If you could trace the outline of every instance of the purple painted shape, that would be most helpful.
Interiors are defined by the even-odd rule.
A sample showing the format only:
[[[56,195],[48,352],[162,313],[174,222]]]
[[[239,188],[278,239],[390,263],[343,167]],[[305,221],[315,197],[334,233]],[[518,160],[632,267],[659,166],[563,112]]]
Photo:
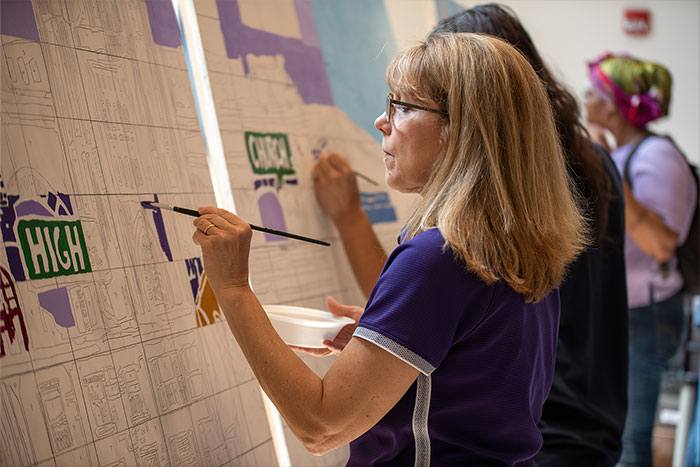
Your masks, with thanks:
[[[302,35],[302,42],[306,45],[320,49],[321,45],[317,32],[313,16],[313,11],[309,0],[295,0],[295,7],[300,28]]]
[[[179,26],[171,0],[145,0],[148,14],[150,27],[154,43],[161,45],[175,48],[181,46],[181,38]]]
[[[7,259],[12,275],[16,281],[24,281],[26,278],[20,253],[19,248],[15,246],[11,246],[10,243],[17,242],[14,232],[14,226],[16,219],[14,207],[15,202],[19,199],[19,195],[8,195],[0,191],[0,232],[5,246]]]
[[[286,224],[282,210],[282,208],[276,195],[271,192],[269,192],[262,195],[258,200],[259,209],[263,226],[269,228],[277,230],[286,231]],[[264,234],[267,242],[287,241],[287,238],[266,233]]]
[[[69,195],[58,192],[56,193],[48,192],[48,195],[40,195],[41,198],[46,198],[49,208],[55,212],[60,216],[73,216],[73,210]]]
[[[0,0],[0,33],[4,35],[8,35],[36,41],[39,41],[39,35],[33,10],[31,0]]]
[[[60,192],[56,194],[63,204],[59,209],[58,215],[73,215],[73,210],[69,195]]]
[[[38,296],[40,306],[53,315],[55,322],[60,326],[67,328],[75,326],[75,322],[70,303],[66,287],[59,288],[39,293]]]
[[[32,200],[28,200],[18,204],[15,209],[15,213],[17,217],[21,217],[29,215],[35,215],[49,217],[53,217],[53,214],[46,209],[42,204],[36,201]]]
[[[20,249],[18,247],[10,246],[6,246],[6,252],[8,263],[10,267],[11,272],[16,281],[21,282],[26,280],[25,274],[22,261],[22,257],[20,253]]]
[[[58,199],[54,193],[50,192],[46,195],[41,195],[42,198],[45,197],[47,198],[47,203],[50,208],[54,211],[56,211],[56,204]]]
[[[151,205],[146,202],[141,202],[141,206],[145,209],[153,209],[153,218],[159,240],[160,245],[164,253],[169,261],[173,261],[172,255],[166,233],[163,219],[161,209]],[[157,194],[154,194],[154,202],[158,202],[158,198]]]
[[[192,277],[190,280],[191,289],[193,294],[193,299],[196,304],[197,293],[199,289],[199,279],[201,276],[203,271],[202,260],[198,257],[193,257],[195,258],[185,259],[187,270],[188,276]]]
[[[257,179],[254,182],[254,189],[256,190],[261,187],[268,186],[273,187],[274,189],[276,182],[277,178],[271,177],[273,178]]]
[[[221,27],[228,57],[233,59],[241,57],[246,75],[250,73],[245,54],[261,55],[282,54],[285,59],[285,69],[295,84],[305,104],[315,103],[332,106],[334,103],[329,81],[320,47],[307,45],[305,41],[314,42],[315,29],[308,0],[295,0],[300,23],[303,33],[304,40],[283,37],[243,25],[237,1],[216,0]],[[306,6],[299,9],[302,4]]]

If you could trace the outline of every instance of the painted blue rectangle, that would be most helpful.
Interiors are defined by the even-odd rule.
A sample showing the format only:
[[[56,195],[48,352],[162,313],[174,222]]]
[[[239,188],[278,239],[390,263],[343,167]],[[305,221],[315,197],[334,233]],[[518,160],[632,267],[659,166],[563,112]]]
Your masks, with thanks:
[[[396,213],[394,208],[391,204],[388,193],[384,192],[377,192],[375,193],[361,193],[361,201],[362,207],[372,224],[384,222],[393,222],[397,221]]]

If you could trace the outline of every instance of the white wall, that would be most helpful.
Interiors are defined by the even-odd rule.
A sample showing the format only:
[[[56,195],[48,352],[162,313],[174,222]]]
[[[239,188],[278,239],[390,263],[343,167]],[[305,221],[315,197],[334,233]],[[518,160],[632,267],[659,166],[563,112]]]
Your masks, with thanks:
[[[508,5],[517,13],[548,65],[579,98],[587,85],[587,61],[595,58],[605,51],[624,52],[663,64],[669,68],[674,80],[670,115],[649,127],[653,130],[672,134],[691,161],[700,162],[700,0],[501,0],[500,3]],[[423,38],[436,24],[435,2],[431,0],[384,0],[399,47],[404,47],[411,41]],[[621,28],[624,8],[645,8],[651,12],[651,34],[641,37],[627,36]],[[458,4],[466,8],[485,3],[488,1],[456,0]]]

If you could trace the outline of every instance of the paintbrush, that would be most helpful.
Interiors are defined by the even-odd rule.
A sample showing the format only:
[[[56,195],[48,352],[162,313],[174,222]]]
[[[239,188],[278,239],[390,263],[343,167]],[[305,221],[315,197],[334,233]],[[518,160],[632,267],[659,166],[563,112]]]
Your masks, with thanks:
[[[354,173],[357,177],[361,178],[370,183],[376,186],[380,185],[375,181],[364,175],[356,171],[354,171]]]
[[[252,230],[258,231],[274,235],[281,236],[325,246],[330,246],[330,243],[320,240],[291,233],[268,228],[251,224],[249,224]],[[179,213],[195,217],[199,217],[201,215],[196,210],[149,201],[142,201],[142,205],[148,204],[148,205],[162,209],[170,210]]]

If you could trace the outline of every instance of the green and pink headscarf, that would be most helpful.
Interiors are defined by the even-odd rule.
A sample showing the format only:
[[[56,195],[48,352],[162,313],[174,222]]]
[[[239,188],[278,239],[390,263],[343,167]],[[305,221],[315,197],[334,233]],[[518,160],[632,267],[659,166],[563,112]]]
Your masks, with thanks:
[[[589,63],[589,71],[591,83],[596,89],[612,99],[625,118],[636,127],[644,128],[647,123],[667,115],[670,101],[672,80],[669,71],[662,65],[655,63],[641,60],[625,55],[616,56],[606,53],[595,61]]]

